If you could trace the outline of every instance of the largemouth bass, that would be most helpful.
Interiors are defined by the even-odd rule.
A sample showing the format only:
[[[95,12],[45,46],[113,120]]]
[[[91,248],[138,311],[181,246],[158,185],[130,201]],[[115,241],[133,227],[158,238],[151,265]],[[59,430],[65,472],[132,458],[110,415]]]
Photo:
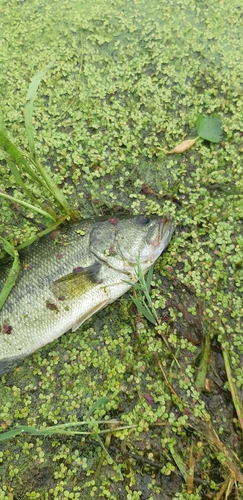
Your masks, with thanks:
[[[148,218],[142,215],[132,218],[113,218],[97,221],[84,221],[63,227],[38,240],[22,253],[21,260],[21,270],[16,283],[0,312],[0,374],[8,370],[18,362],[38,349],[54,340],[69,330],[75,331],[84,321],[126,292],[137,280],[137,266],[138,258],[144,274],[167,246],[173,231],[173,225],[171,221],[159,218]],[[0,287],[2,287],[9,271],[8,266],[1,266],[0,271]]]

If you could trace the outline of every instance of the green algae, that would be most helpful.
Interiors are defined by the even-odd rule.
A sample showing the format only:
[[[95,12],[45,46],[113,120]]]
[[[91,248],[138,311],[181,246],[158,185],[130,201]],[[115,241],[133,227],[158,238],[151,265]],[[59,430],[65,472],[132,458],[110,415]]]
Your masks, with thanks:
[[[39,427],[81,420],[100,397],[109,399],[104,408],[96,408],[95,419],[119,418],[125,424],[137,426],[135,430],[114,431],[108,450],[116,465],[103,461],[99,476],[94,477],[103,452],[94,436],[91,440],[21,436],[3,445],[0,452],[1,468],[0,499],[25,498],[84,498],[136,499],[201,498],[203,494],[215,494],[232,474],[223,449],[214,448],[208,425],[212,425],[229,450],[239,456],[241,431],[235,416],[220,350],[226,348],[230,356],[232,381],[239,395],[242,390],[242,214],[242,46],[241,3],[237,0],[219,3],[178,1],[94,2],[15,2],[4,2],[1,30],[3,49],[0,57],[3,69],[0,82],[5,123],[16,144],[28,148],[23,111],[26,93],[32,77],[53,59],[57,62],[44,78],[34,105],[35,146],[37,154],[71,204],[85,216],[112,213],[117,210],[134,214],[144,212],[173,216],[177,223],[177,230],[167,251],[156,264],[150,293],[162,323],[154,328],[139,317],[129,297],[124,297],[88,322],[76,334],[70,333],[35,354],[1,380],[0,393],[1,402],[0,419],[2,431],[20,424]],[[16,245],[33,236],[44,223],[41,217],[1,200],[0,233]],[[183,155],[166,157],[157,147],[170,148],[187,138],[196,136],[195,122],[198,114],[219,115],[223,123],[223,141],[219,144],[198,143]],[[181,461],[187,468],[190,444],[194,451],[194,475],[201,480],[190,494],[187,490],[186,475],[179,480],[175,472]],[[211,338],[211,352],[206,385],[200,393],[195,387],[204,347],[204,333]],[[26,201],[5,164],[0,162],[1,189]],[[31,183],[30,188],[41,203],[52,206],[53,200],[45,197],[37,185]],[[156,194],[150,194],[142,188],[148,186]],[[242,494],[242,485],[239,480],[238,493]],[[234,456],[231,463],[240,465]]]

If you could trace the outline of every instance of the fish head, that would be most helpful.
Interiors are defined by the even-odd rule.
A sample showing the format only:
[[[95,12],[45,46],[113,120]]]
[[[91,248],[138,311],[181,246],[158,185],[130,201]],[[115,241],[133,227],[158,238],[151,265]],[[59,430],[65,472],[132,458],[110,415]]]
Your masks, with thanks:
[[[139,260],[142,271],[145,272],[155,261],[167,246],[174,230],[174,225],[172,221],[162,218],[147,217],[142,215],[131,218],[123,218],[119,219],[115,217],[106,221],[95,224],[90,235],[90,252],[100,261],[104,262],[113,269],[119,270],[129,274],[136,267]]]

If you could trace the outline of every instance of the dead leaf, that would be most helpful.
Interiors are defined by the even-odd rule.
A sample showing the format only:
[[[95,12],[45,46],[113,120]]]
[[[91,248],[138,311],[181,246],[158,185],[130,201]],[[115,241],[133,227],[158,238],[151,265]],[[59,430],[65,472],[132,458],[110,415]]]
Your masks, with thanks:
[[[158,147],[157,149],[161,150],[165,153],[163,154],[172,154],[177,153],[175,154],[180,154],[189,149],[193,146],[199,137],[197,137],[197,138],[189,140],[186,140],[176,146],[171,150],[169,151],[165,149],[161,148]]]

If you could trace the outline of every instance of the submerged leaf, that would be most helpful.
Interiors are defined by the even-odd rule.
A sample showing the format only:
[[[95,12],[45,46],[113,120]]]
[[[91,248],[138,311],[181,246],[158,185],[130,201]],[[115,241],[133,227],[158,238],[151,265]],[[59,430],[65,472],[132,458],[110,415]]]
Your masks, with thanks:
[[[208,117],[201,114],[197,117],[196,123],[197,131],[200,137],[211,142],[216,143],[220,142],[222,138],[222,120],[218,117]]]

